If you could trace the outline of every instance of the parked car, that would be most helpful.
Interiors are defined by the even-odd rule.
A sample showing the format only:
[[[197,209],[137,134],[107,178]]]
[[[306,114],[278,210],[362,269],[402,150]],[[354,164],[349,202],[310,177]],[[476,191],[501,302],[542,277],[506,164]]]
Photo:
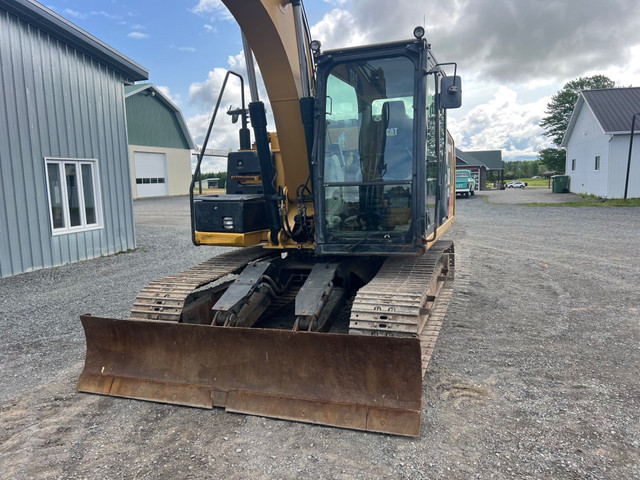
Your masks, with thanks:
[[[456,175],[455,182],[456,195],[459,195],[467,197],[474,194],[477,186],[470,170],[462,170],[458,169],[455,174]]]
[[[506,186],[506,188],[525,188],[526,185],[527,187],[527,183],[520,181],[515,181],[508,183]]]

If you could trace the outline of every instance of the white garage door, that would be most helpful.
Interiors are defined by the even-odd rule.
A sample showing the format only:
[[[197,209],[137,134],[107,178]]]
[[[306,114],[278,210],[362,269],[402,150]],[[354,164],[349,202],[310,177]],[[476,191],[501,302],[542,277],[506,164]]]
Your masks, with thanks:
[[[167,174],[166,155],[161,153],[134,152],[136,182],[137,196],[141,197],[164,196],[168,195],[168,183]]]

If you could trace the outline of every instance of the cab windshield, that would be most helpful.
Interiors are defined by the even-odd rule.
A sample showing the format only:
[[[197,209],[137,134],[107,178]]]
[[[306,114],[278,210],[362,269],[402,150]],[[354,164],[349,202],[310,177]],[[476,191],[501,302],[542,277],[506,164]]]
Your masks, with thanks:
[[[335,237],[348,238],[380,235],[385,238],[404,236],[411,226],[411,184],[413,173],[414,64],[406,57],[389,58],[338,64],[331,70],[327,82],[325,151],[324,164],[325,220],[328,233]]]

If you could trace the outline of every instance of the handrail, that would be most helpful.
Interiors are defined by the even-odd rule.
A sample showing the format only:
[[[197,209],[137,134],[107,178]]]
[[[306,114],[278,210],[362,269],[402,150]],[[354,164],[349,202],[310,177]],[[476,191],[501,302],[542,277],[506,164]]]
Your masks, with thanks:
[[[200,176],[200,167],[206,148],[218,111],[220,103],[226,87],[227,81],[230,75],[234,75],[240,79],[241,86],[242,106],[243,113],[245,110],[244,83],[243,77],[239,74],[230,70],[226,74],[213,112],[212,117],[199,154],[195,170],[190,185],[190,204],[191,226],[192,243],[197,246],[200,244],[196,241],[195,228],[194,199],[194,195],[193,191],[196,183]]]

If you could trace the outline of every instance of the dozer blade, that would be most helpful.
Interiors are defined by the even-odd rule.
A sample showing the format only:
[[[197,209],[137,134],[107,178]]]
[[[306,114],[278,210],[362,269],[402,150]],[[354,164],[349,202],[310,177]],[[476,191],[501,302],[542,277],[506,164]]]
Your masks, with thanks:
[[[413,436],[419,435],[422,405],[421,345],[417,338],[408,338],[320,333],[267,329],[222,327],[140,320],[121,320],[83,315],[81,319],[85,332],[87,344],[86,365],[76,388],[81,391],[206,408],[224,407],[227,411],[385,433]]]

